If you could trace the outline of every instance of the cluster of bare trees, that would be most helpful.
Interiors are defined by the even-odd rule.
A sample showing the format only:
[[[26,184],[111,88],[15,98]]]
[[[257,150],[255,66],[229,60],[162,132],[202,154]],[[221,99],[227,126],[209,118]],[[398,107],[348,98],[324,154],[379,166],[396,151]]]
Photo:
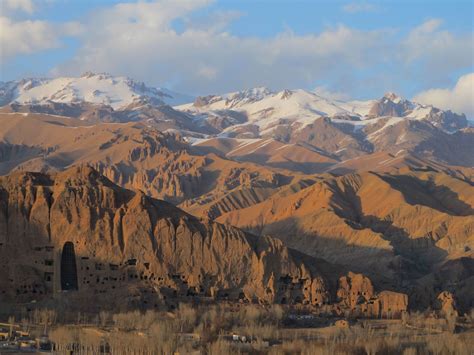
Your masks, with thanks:
[[[118,313],[103,311],[98,314],[78,314],[65,317],[76,321],[65,324],[58,321],[59,317],[56,311],[47,309],[30,312],[29,317],[23,319],[24,325],[42,325],[48,329],[50,339],[54,342],[57,351],[64,352],[71,350],[80,354],[110,353],[115,354],[162,354],[185,353],[230,354],[246,352],[253,348],[266,343],[265,354],[283,354],[294,353],[305,354],[358,353],[374,354],[388,352],[408,355],[420,353],[420,347],[432,354],[440,354],[449,353],[448,349],[455,349],[456,354],[468,354],[468,349],[474,348],[474,340],[467,336],[453,333],[460,318],[450,314],[440,317],[433,317],[428,313],[405,314],[401,321],[379,320],[388,324],[388,328],[380,332],[371,320],[363,320],[346,329],[331,327],[323,329],[288,329],[283,327],[283,321],[290,310],[279,305],[265,307],[257,305],[242,305],[238,307],[224,304],[200,306],[182,304],[173,312],[156,311],[150,310],[145,312],[133,311]],[[463,317],[464,323],[474,322],[474,311]],[[234,335],[240,339],[244,338],[251,341],[235,341]],[[268,346],[271,342],[276,346]]]
[[[50,332],[50,338],[55,344],[58,351],[74,350],[80,353],[93,353],[102,351],[106,349],[115,354],[168,354],[180,351],[201,351],[212,354],[221,354],[224,348],[230,355],[233,351],[228,341],[223,340],[223,335],[227,334],[238,333],[249,337],[262,339],[277,336],[278,328],[284,314],[283,308],[277,305],[267,308],[251,305],[232,311],[228,307],[219,305],[195,308],[187,304],[181,304],[174,313],[169,313],[150,311],[146,312],[134,311],[113,314],[105,311],[101,312],[95,317],[90,318],[91,322],[87,327],[82,316],[78,316],[78,325],[67,325],[59,326]]]

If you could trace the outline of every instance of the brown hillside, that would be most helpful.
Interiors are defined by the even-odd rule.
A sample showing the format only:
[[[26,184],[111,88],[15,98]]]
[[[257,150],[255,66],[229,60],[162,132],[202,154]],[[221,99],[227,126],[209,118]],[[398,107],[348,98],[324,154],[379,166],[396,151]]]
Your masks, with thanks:
[[[89,164],[113,181],[123,187],[142,190],[148,195],[175,203],[189,200],[188,204],[204,209],[213,207],[207,205],[223,198],[234,199],[239,195],[239,205],[246,207],[256,202],[261,202],[280,187],[305,178],[304,174],[295,174],[285,170],[265,168],[251,163],[240,163],[222,158],[214,154],[202,155],[174,134],[162,133],[142,123],[104,123],[91,125],[79,120],[49,115],[27,114],[0,114],[0,174],[6,174],[13,170],[28,171],[59,171],[76,164]],[[251,188],[251,196],[245,192]],[[229,192],[232,196],[226,197]]]
[[[225,222],[263,235],[267,234],[279,237],[288,245],[303,252],[341,264],[369,275],[380,285],[406,291],[427,275],[437,274],[448,262],[466,258],[472,260],[474,247],[474,189],[470,183],[439,172],[427,171],[407,171],[403,174],[383,174],[371,172],[335,177],[326,176],[313,185],[284,198],[274,195],[266,201],[248,208],[230,212],[220,217],[218,221]],[[466,283],[466,277],[455,285],[445,278],[435,280],[438,287],[452,286],[462,293],[470,291],[461,291]],[[474,301],[473,293],[464,300],[465,304]]]

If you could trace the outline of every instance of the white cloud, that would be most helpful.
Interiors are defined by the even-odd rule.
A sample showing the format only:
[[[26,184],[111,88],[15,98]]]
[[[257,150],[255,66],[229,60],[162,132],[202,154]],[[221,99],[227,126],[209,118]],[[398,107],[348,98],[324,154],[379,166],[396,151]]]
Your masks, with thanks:
[[[430,19],[413,29],[402,42],[399,55],[401,61],[410,66],[414,62],[419,62],[419,67],[411,74],[419,76],[423,76],[428,78],[433,75],[433,82],[438,81],[446,81],[453,71],[472,66],[473,62],[474,44],[474,32],[470,32],[464,35],[456,35],[448,31],[440,29],[443,22],[439,19]]]
[[[81,24],[75,22],[53,23],[46,21],[35,19],[24,19],[22,12],[26,13],[30,16],[40,7],[48,3],[51,4],[55,0],[0,0],[1,4],[0,23],[0,60],[5,61],[10,60],[17,55],[34,53],[40,51],[59,47],[61,44],[60,38],[64,36],[74,36],[79,34],[81,29]]]
[[[232,13],[213,13],[208,22],[219,25],[202,26],[188,19],[193,12],[208,5],[208,1],[161,1],[120,4],[95,12],[84,26],[87,30],[80,38],[82,46],[74,59],[55,69],[55,73],[76,74],[88,70],[125,74],[155,84],[164,85],[175,82],[174,89],[195,93],[220,92],[261,85],[277,88],[313,85],[323,77],[340,77],[357,68],[368,67],[373,60],[372,52],[384,53],[386,44],[383,39],[387,34],[385,30],[371,31],[359,31],[340,24],[317,34],[299,35],[287,31],[270,38],[244,37],[235,36],[225,30],[225,24],[238,14]],[[179,33],[172,28],[175,20],[183,20],[185,27]],[[378,55],[379,60],[385,60],[384,55]]]
[[[4,16],[8,14],[12,14],[16,13],[17,14],[23,12],[31,15],[44,5],[51,4],[57,0],[0,0],[0,6],[1,14]]]
[[[80,46],[72,57],[50,71],[55,75],[76,75],[89,70],[129,76],[146,82],[151,85],[169,86],[175,90],[196,94],[219,93],[263,85],[276,89],[314,86],[317,82],[324,82],[326,91],[358,95],[361,91],[381,94],[386,90],[400,88],[402,82],[410,81],[422,88],[445,84],[454,70],[464,70],[471,65],[473,48],[472,34],[460,35],[443,30],[441,21],[434,19],[424,22],[404,36],[395,29],[358,30],[338,23],[317,33],[300,35],[287,30],[272,37],[237,36],[228,31],[229,23],[242,14],[231,11],[208,11],[211,0],[158,0],[121,3],[96,9],[79,24],[54,24],[38,20],[16,22],[5,17],[0,22],[1,60],[11,59],[18,54],[25,54],[60,46],[64,35],[76,35]],[[371,4],[364,2],[355,4]]]
[[[46,21],[36,20],[15,21],[7,17],[0,16],[0,58],[5,61],[19,54],[29,54],[40,51],[55,48],[60,45],[60,37],[67,36],[78,35],[81,30],[81,24],[72,22],[54,25]]]
[[[449,109],[459,113],[465,113],[467,117],[474,118],[474,73],[470,73],[460,77],[455,86],[451,89],[447,88],[441,89],[431,89],[418,94],[412,99],[415,101],[424,104],[428,104],[443,109]]]
[[[11,11],[23,11],[31,14],[34,10],[34,7],[33,0],[2,0],[2,2],[1,6],[2,12]]]
[[[215,32],[224,31],[229,24],[233,21],[241,17],[242,13],[235,11],[225,11],[219,10],[206,15],[197,17],[189,18],[184,19],[184,23],[188,30],[201,30],[211,32]]]
[[[377,10],[377,6],[373,4],[365,2],[352,2],[354,3],[349,3],[342,6],[343,11],[350,13],[367,12],[371,12]]]
[[[48,22],[36,20],[34,21],[28,20],[15,22],[6,17],[0,17],[0,53],[2,60],[6,60],[18,54],[27,54],[46,49],[57,47],[59,42],[53,27]]]

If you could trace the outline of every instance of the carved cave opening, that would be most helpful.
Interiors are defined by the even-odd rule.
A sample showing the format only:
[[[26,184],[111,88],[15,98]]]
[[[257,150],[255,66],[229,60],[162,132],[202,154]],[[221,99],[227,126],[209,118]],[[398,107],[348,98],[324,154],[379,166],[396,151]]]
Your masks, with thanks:
[[[74,248],[74,244],[71,242],[66,242],[63,247],[61,258],[61,290],[78,290],[78,284],[77,273],[76,260]]]

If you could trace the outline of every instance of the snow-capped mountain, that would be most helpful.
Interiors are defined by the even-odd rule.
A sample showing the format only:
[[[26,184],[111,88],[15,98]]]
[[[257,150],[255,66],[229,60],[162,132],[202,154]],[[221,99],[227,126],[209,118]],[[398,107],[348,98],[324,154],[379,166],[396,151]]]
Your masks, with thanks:
[[[213,151],[228,154],[220,148],[227,146],[236,146],[242,142],[252,142],[251,156],[261,144],[266,149],[278,146],[278,153],[291,151],[294,157],[321,155],[322,159],[341,161],[382,151],[394,154],[401,150],[412,151],[429,156],[435,152],[438,157],[447,149],[439,150],[440,141],[451,147],[455,142],[465,139],[469,143],[471,131],[460,131],[468,126],[466,116],[409,101],[393,93],[387,93],[381,99],[362,101],[342,101],[324,97],[316,93],[299,89],[276,91],[261,87],[220,95],[200,96],[190,103],[191,98],[163,89],[149,87],[144,84],[125,77],[116,77],[106,74],[87,73],[80,77],[62,77],[54,79],[28,79],[0,84],[0,113],[12,113],[58,115],[80,120],[92,124],[108,122],[120,123],[139,122],[163,132],[176,132],[185,137],[191,142],[207,142],[213,145]],[[456,155],[465,157],[470,155],[464,152]],[[284,157],[277,158],[291,160],[286,152]],[[445,161],[453,159],[443,155]]]
[[[180,123],[172,128],[186,127],[188,129],[194,126],[200,132],[245,138],[252,138],[287,135],[302,129],[321,117],[329,118],[335,123],[352,125],[354,130],[358,130],[388,116],[392,118],[391,123],[397,122],[401,119],[428,120],[434,125],[447,131],[453,131],[468,125],[464,116],[411,102],[393,93],[388,93],[379,100],[357,101],[342,101],[326,98],[313,92],[302,90],[285,90],[277,92],[261,87],[220,95],[200,96],[194,102],[192,97],[176,93],[163,88],[154,88],[129,78],[101,73],[97,74],[88,72],[79,77],[60,77],[52,79],[29,79],[0,83],[0,106],[9,104],[13,111],[50,113],[79,118],[83,120],[120,122],[157,119],[161,122],[175,121],[178,116]],[[166,104],[175,107],[164,111],[158,107]]]
[[[232,159],[311,173],[325,171],[336,164],[342,170],[371,161],[368,157],[380,153],[369,165],[386,163],[404,154],[414,154],[422,158],[459,166],[473,166],[474,130],[468,127],[466,116],[409,101],[393,93],[388,93],[379,99],[363,101],[340,101],[301,89],[276,91],[261,87],[220,95],[201,96],[195,99],[160,88],[152,88],[126,77],[87,73],[80,77],[63,77],[52,79],[24,79],[0,84],[0,118],[15,125],[16,118],[36,120],[66,120],[71,127],[121,123],[167,133],[176,133],[185,138],[201,154],[213,153]]]
[[[212,112],[217,113],[224,110],[231,110],[245,112],[248,117],[249,121],[255,124],[264,129],[274,119],[284,118],[297,122],[302,122],[314,120],[314,118],[342,113],[349,113],[346,109],[338,106],[336,102],[331,101],[315,94],[304,90],[285,90],[278,92],[274,92],[266,88],[256,88],[248,90],[232,93],[220,96],[215,96],[199,97],[194,103],[178,106],[177,109],[198,113]]]
[[[213,95],[197,98],[195,102],[175,107],[177,109],[199,117],[210,122],[216,122],[219,118],[226,119],[232,114],[238,114],[246,119],[236,122],[231,122],[225,126],[223,134],[233,136],[237,134],[245,138],[259,136],[267,136],[283,129],[300,130],[322,117],[329,117],[335,123],[343,123],[353,125],[355,130],[374,123],[378,120],[390,117],[395,118],[392,123],[405,119],[414,120],[427,120],[437,127],[449,131],[465,127],[467,123],[465,116],[455,114],[450,111],[442,111],[431,106],[427,106],[411,102],[393,93],[388,93],[379,100],[357,101],[342,101],[327,99],[315,93],[303,90],[285,90],[278,92],[274,92],[266,88],[256,88],[239,92],[219,96]]]
[[[0,84],[0,105],[11,103],[26,105],[41,105],[51,103],[77,104],[82,102],[110,106],[115,110],[122,109],[133,104],[144,102],[156,105],[176,105],[192,101],[192,97],[176,93],[166,89],[149,87],[142,83],[126,77],[103,74],[96,74],[88,72],[79,77],[61,77],[53,79],[25,79],[18,81],[13,81]]]
[[[200,97],[192,104],[181,105],[174,108],[211,125],[219,131],[203,140],[190,140],[194,145],[243,160],[257,161],[272,165],[276,161],[282,161],[283,166],[290,166],[303,157],[310,159],[310,164],[303,167],[303,171],[316,171],[329,162],[326,159],[344,161],[382,151],[394,155],[400,152],[410,151],[430,158],[434,155],[439,159],[445,161],[454,161],[452,157],[443,153],[457,141],[470,139],[471,132],[460,132],[468,124],[465,116],[412,102],[392,93],[388,93],[378,100],[356,101],[345,101],[333,100],[305,90],[286,90],[275,92],[265,88],[257,88],[224,95]],[[468,162],[470,149],[460,149],[457,154],[460,162]],[[315,160],[314,154],[319,154],[320,158]],[[234,147],[228,151],[227,147]]]

